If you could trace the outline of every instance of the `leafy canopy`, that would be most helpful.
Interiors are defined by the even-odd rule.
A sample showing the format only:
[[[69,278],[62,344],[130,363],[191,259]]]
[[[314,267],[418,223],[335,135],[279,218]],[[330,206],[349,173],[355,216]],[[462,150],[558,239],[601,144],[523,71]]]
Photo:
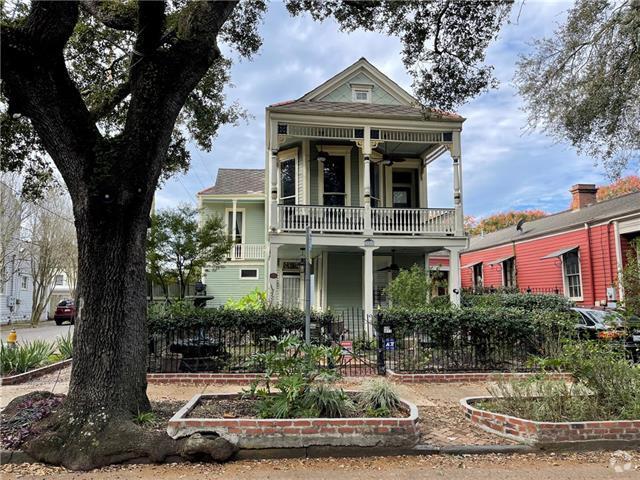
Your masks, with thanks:
[[[618,176],[628,166],[637,165],[640,148],[640,3],[636,0],[577,0],[569,12],[566,22],[558,27],[552,37],[536,40],[534,52],[520,59],[515,79],[519,92],[523,96],[530,126],[542,130],[560,141],[567,141],[580,152],[600,160],[612,176]]]
[[[202,225],[198,225],[198,210],[188,205],[182,205],[174,209],[167,209],[151,217],[151,226],[148,237],[147,248],[147,267],[150,277],[162,286],[166,295],[168,291],[168,284],[173,281],[177,282],[180,287],[180,298],[184,297],[187,285],[196,279],[204,267],[215,268],[227,257],[231,244],[226,232],[223,220],[219,216],[206,217]]]
[[[188,2],[184,0],[168,0],[158,9],[146,11],[136,1],[100,1],[84,0],[79,2],[80,10],[64,48],[64,60],[71,79],[103,139],[127,141],[132,111],[138,107],[141,73],[153,56],[191,55],[187,50],[205,38],[217,53],[211,66],[188,95],[172,128],[171,138],[162,167],[162,178],[188,168],[190,159],[187,143],[192,140],[198,147],[209,151],[220,125],[235,124],[246,116],[241,107],[225,98],[224,87],[229,84],[231,60],[221,55],[216,40],[228,47],[231,54],[249,58],[256,54],[263,42],[258,30],[267,7],[265,0],[244,0],[237,2]],[[413,78],[414,94],[423,105],[440,109],[452,109],[497,84],[491,66],[485,65],[485,51],[507,18],[512,4],[511,0],[456,2],[448,0],[424,1],[354,1],[286,0],[286,7],[293,16],[309,14],[316,20],[334,19],[343,31],[362,29],[399,37],[403,43],[402,59]],[[36,193],[51,179],[52,171],[46,152],[53,155],[33,129],[29,112],[22,117],[18,103],[3,84],[0,119],[3,133],[0,171],[19,171],[27,176],[26,187]],[[2,1],[2,25],[9,35],[30,20],[30,3],[16,1]],[[33,1],[33,6],[44,10],[39,3]],[[57,12],[43,12],[53,18]],[[157,95],[165,94],[156,88]]]
[[[618,197],[623,195],[640,191],[640,177],[636,175],[628,175],[630,176],[623,177],[615,181],[608,185],[600,186],[597,192],[597,201],[603,201]]]

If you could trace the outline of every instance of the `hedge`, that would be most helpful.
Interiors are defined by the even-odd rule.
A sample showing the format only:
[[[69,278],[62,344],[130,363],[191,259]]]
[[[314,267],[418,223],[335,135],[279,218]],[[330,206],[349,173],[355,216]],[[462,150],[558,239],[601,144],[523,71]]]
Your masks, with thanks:
[[[240,332],[253,331],[258,331],[265,336],[280,335],[285,331],[300,330],[304,328],[304,311],[290,308],[272,307],[266,309],[246,310],[240,310],[221,307],[217,308],[197,308],[178,303],[167,307],[150,307],[148,317],[148,329],[150,334],[166,332],[179,329],[188,329],[202,327],[208,327],[234,329]],[[332,321],[333,317],[332,313],[312,312],[311,322],[324,325]]]
[[[523,338],[542,337],[569,337],[575,334],[575,314],[570,311],[539,310],[529,311],[522,308],[466,307],[442,309],[429,308],[417,309],[389,309],[382,311],[382,323],[393,330],[395,337],[417,332],[426,333],[440,343],[445,343],[461,335],[474,338],[495,338],[503,342],[517,341]]]
[[[462,307],[469,307],[520,308],[526,311],[543,310],[547,310],[565,312],[569,311],[575,304],[562,295],[547,294],[513,293],[477,293],[463,292],[461,300]]]

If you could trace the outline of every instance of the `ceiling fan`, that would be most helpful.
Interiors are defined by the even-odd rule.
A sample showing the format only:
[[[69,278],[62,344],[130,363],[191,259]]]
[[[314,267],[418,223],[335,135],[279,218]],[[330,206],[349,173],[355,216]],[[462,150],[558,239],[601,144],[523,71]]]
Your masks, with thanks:
[[[396,163],[404,162],[407,159],[403,156],[397,155],[393,155],[393,152],[398,148],[399,144],[393,148],[392,152],[386,152],[386,147],[384,150],[379,147],[375,149],[376,152],[382,154],[382,158],[373,162],[381,164],[385,166],[390,166]]]
[[[400,268],[395,262],[395,250],[392,250],[391,260],[391,264],[385,267],[381,268],[376,271],[381,272],[385,272],[389,271],[393,273],[395,273],[399,272]]]

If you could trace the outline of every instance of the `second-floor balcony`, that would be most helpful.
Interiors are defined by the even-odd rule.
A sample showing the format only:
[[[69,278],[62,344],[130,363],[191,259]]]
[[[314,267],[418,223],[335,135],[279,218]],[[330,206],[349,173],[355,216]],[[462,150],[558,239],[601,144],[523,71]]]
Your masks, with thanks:
[[[233,261],[244,260],[261,260],[265,258],[265,244],[258,244],[236,243],[231,248],[229,254],[229,259]]]
[[[455,209],[451,208],[377,208],[306,205],[282,205],[278,206],[278,230],[285,232],[303,232],[309,227],[311,231],[322,233],[348,233],[422,235],[454,235],[456,226],[455,217]]]

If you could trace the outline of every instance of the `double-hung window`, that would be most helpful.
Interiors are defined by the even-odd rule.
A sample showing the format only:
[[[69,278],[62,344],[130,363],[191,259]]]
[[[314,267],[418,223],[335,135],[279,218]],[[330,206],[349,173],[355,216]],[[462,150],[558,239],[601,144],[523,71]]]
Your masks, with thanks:
[[[515,262],[515,258],[513,257],[508,259],[507,259],[502,262],[502,266],[503,286],[506,287],[516,287]]]
[[[345,158],[340,156],[329,156],[323,163],[323,204],[330,206],[344,206],[346,197],[346,181]]]
[[[564,253],[562,256],[564,279],[565,294],[570,298],[575,299],[582,299],[581,273],[580,268],[580,261],[578,251],[577,249]]]
[[[280,161],[280,196],[279,203],[287,205],[296,205],[296,162],[295,158]]]

